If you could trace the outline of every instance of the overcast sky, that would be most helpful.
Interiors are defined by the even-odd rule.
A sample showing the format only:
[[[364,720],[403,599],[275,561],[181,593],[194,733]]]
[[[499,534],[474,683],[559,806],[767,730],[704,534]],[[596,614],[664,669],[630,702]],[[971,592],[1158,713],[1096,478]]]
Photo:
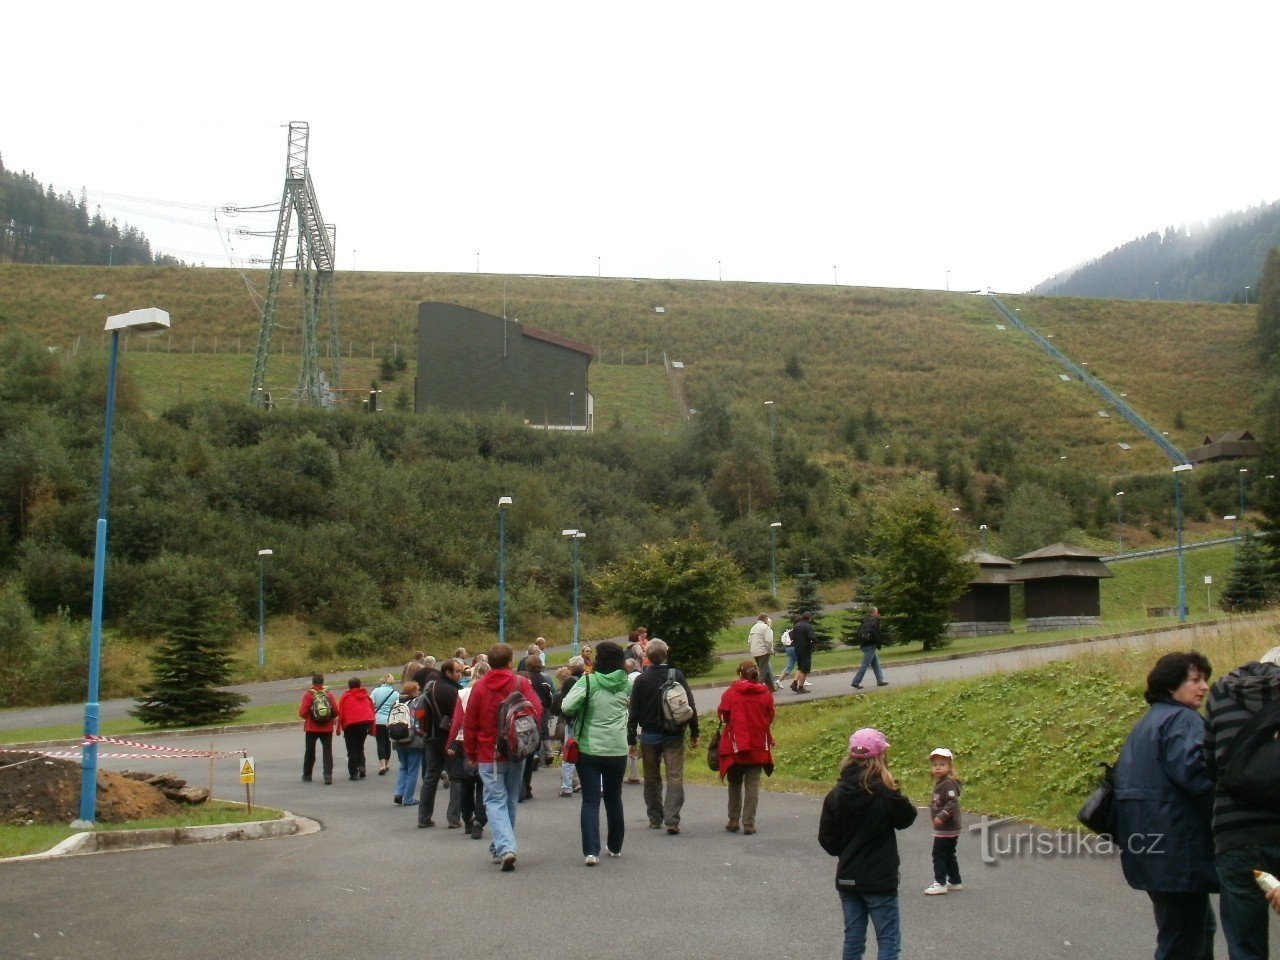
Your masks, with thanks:
[[[91,206],[145,231],[156,250],[219,267],[270,257],[271,239],[235,236],[237,227],[272,232],[276,215],[213,215],[221,205],[279,204],[290,120],[310,122],[310,168],[325,219],[337,225],[338,269],[474,272],[495,272],[686,278],[1015,291],[1148,232],[1279,199],[1271,42],[1280,27],[1280,4],[1269,2],[912,3],[811,2],[485,3],[73,3],[52,0],[6,7],[0,153],[7,169],[28,171],[60,192],[88,190]]]

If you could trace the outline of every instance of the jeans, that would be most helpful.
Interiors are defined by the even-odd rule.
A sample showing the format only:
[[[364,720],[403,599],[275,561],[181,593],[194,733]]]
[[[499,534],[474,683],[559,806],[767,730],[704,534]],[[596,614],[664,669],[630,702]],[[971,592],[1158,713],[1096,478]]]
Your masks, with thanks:
[[[576,764],[565,761],[562,753],[561,782],[560,790],[562,794],[573,793],[573,783],[576,773]],[[572,721],[566,720],[564,731],[565,743],[574,736],[574,728]]]
[[[522,783],[523,760],[513,762],[481,763],[479,768],[484,794],[484,804],[491,833],[491,853],[500,857],[508,853],[516,854],[517,850],[515,831],[518,799]]]
[[[607,849],[615,854],[621,851],[625,833],[625,824],[622,797],[622,784],[626,766],[626,756],[597,756],[581,753],[578,769],[582,787],[580,822],[583,856],[599,856],[601,850],[599,820],[599,809],[602,796],[607,820]]]
[[[783,671],[778,678],[779,682],[789,676],[794,674],[796,670],[798,661],[797,654],[793,646],[785,646],[786,659],[786,663]]]
[[[958,884],[962,882],[959,870],[957,853],[958,837],[934,837],[932,851],[934,878],[938,884],[945,885],[949,882],[953,884]]]
[[[343,730],[343,734],[347,757],[347,766],[349,775],[353,780],[365,774],[365,742],[370,732],[371,724],[367,722],[346,725]]]
[[[765,684],[768,689],[773,690],[775,686],[775,679],[772,670],[770,655],[765,655],[753,657],[757,666],[759,682]]]
[[[417,786],[419,770],[423,759],[423,752],[421,748],[413,748],[397,745],[395,749],[399,760],[399,770],[395,790],[395,795],[401,798],[406,805],[413,805],[417,802],[414,798]]]
[[[303,778],[311,779],[315,762],[316,744],[319,740],[322,752],[322,772],[326,781],[331,780],[333,767],[332,731],[316,732],[306,731],[305,736],[305,741],[303,765]]]
[[[1267,844],[1239,848],[1218,854],[1215,860],[1221,888],[1219,902],[1223,931],[1231,960],[1264,960],[1268,957],[1269,915],[1272,911],[1251,873],[1256,868],[1275,875],[1280,875],[1280,844]]]
[[[678,827],[684,799],[683,775],[685,756],[684,738],[682,734],[653,744],[642,741],[643,777],[643,792],[650,823],[662,823],[669,827]],[[664,800],[661,763],[666,763],[666,791]]]
[[[1147,891],[1152,902],[1157,928],[1157,940],[1154,960],[1213,960],[1215,924],[1208,893]]]
[[[842,960],[862,960],[865,952],[868,917],[875,928],[877,943],[877,960],[900,960],[901,939],[899,901],[897,894],[861,894],[839,889],[844,918],[844,940]]]
[[[853,684],[857,685],[861,683],[869,667],[873,670],[878,683],[884,682],[884,677],[879,660],[877,648],[873,645],[860,647],[863,658],[861,665],[853,680]]]
[[[763,766],[758,764],[735,764],[729,770],[727,775],[728,791],[728,818],[732,821],[739,821],[743,827],[753,829],[755,825],[755,816],[757,809]]]

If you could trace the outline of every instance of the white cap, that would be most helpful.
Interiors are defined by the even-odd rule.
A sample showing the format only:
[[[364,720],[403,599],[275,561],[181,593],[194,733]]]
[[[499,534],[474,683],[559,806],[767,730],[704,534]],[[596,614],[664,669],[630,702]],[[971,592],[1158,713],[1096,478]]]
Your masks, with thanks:
[[[953,753],[950,749],[943,747],[938,747],[931,752],[930,757],[941,756],[949,759],[953,758]]]

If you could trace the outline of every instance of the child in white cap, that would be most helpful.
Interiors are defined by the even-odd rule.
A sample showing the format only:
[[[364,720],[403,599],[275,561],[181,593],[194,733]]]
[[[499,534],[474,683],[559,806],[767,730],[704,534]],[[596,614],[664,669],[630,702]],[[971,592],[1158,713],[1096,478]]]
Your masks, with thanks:
[[[868,919],[875,927],[879,960],[898,960],[902,952],[898,890],[900,862],[895,831],[907,828],[915,821],[917,812],[913,803],[901,793],[884,760],[890,744],[882,732],[866,727],[852,733],[837,784],[823,801],[818,840],[826,852],[838,858],[836,882],[844,917],[843,960],[860,960],[865,954]]]
[[[961,811],[959,800],[962,790],[962,781],[957,777],[952,750],[938,746],[930,755],[931,774],[934,784],[930,808],[933,825],[933,844],[932,855],[934,882],[923,892],[927,895],[944,895],[951,891],[962,890],[962,885],[956,851],[961,828]]]

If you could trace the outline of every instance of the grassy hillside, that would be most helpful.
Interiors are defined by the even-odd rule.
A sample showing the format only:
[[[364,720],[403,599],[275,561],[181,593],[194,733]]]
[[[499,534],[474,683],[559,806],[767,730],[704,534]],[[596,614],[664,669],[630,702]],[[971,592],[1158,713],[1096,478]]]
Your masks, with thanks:
[[[796,285],[474,275],[350,273],[339,277],[338,291],[348,384],[363,386],[375,368],[370,359],[396,349],[413,356],[417,303],[427,299],[448,300],[512,318],[598,346],[602,361],[593,367],[591,383],[602,399],[597,422],[671,422],[660,365],[619,384],[614,366],[659,363],[663,353],[689,364],[687,384],[694,407],[721,403],[766,425],[764,399],[776,401],[778,426],[839,459],[864,459],[873,464],[928,461],[921,450],[943,443],[966,451],[971,460],[982,443],[1008,443],[1024,457],[1114,474],[1163,469],[1165,460],[1118,417],[1101,418],[1097,396],[1078,383],[1063,383],[1054,364],[1014,329],[998,330],[999,316],[984,298],[959,293]],[[1251,424],[1251,338],[1254,308],[1229,305],[1012,297],[1005,301],[1119,391],[1185,450],[1207,433]],[[256,346],[258,312],[245,284],[263,290],[265,272],[150,268],[42,267],[0,264],[0,322],[5,329],[37,333],[54,346],[83,349],[101,344],[104,315],[145,305],[160,305],[173,315],[174,333],[152,344],[152,382],[174,396],[174,381],[235,396],[248,387],[247,362]],[[297,372],[296,290],[286,289],[267,379],[289,386]],[[843,434],[848,417],[872,409],[882,421],[855,458]],[[214,351],[226,366],[200,377],[187,366]],[[166,369],[157,355],[187,357],[182,370]],[[798,380],[783,372],[792,353],[798,362]]]

